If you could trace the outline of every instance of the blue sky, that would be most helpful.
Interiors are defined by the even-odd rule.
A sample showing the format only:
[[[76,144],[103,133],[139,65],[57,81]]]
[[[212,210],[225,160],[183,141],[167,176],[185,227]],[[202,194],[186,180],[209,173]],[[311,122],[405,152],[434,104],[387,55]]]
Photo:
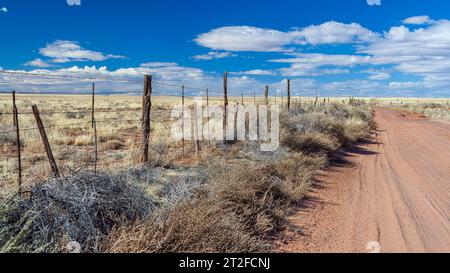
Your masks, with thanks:
[[[0,0],[0,66],[2,70],[85,76],[102,76],[115,78],[142,79],[142,74],[151,73],[158,81],[220,90],[221,76],[224,70],[230,73],[231,93],[261,91],[265,84],[270,84],[272,92],[282,92],[285,88],[284,78],[292,78],[294,91],[311,96],[317,89],[323,96],[434,97],[450,97],[450,3],[446,0],[381,0],[381,5],[369,5],[367,0],[338,0],[218,1],[182,1],[175,0],[155,1],[81,0],[81,5],[68,5],[67,0],[28,1],[24,0]],[[0,90],[14,89],[25,92],[70,92],[87,90],[87,82],[66,80],[32,79],[0,74]],[[100,82],[99,86],[104,92],[111,91],[138,92],[140,85],[125,83]],[[179,92],[165,86],[154,86],[162,92]]]

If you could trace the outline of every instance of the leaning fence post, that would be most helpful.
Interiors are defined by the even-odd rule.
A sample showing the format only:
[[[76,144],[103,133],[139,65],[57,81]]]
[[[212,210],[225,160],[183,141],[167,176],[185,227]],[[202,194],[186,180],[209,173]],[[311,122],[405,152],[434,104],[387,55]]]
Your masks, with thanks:
[[[226,135],[228,120],[227,122],[228,108],[228,72],[225,72],[224,75],[223,83],[224,93],[224,114],[223,127],[224,125],[223,131],[224,137],[224,141],[226,141]]]
[[[59,172],[50,144],[46,133],[45,128],[40,117],[39,111],[37,105],[33,105],[32,107],[33,113],[35,117],[41,138],[43,142],[44,147],[46,151],[46,152],[54,177],[58,177],[60,176]]]
[[[287,106],[288,110],[290,110],[291,102],[291,83],[290,79],[287,79],[287,97],[288,95],[287,102]]]
[[[314,108],[316,108],[318,103],[319,97],[318,91],[316,89],[316,96],[314,104]]]
[[[143,100],[144,104],[142,121],[143,119],[142,132],[142,137],[141,141],[142,149],[141,163],[145,164],[149,162],[149,149],[150,135],[151,109],[152,105],[151,101],[152,87],[152,77],[149,75],[145,75],[144,80],[144,96]]]
[[[18,180],[19,196],[21,196],[22,192],[22,174],[21,153],[20,132],[18,114],[18,112],[15,100],[15,91],[13,91],[13,107],[14,123],[16,130],[16,136],[17,154],[18,166],[17,164],[18,172]]]
[[[92,129],[94,129],[95,117],[95,87],[95,83],[92,83],[92,95],[91,112],[91,119]]]

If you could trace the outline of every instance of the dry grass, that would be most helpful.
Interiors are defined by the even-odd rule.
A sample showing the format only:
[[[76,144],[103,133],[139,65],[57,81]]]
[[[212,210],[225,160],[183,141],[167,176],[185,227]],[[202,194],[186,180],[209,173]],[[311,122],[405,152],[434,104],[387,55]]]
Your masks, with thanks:
[[[142,222],[132,223],[118,228],[112,232],[103,246],[103,250],[107,252],[133,253],[190,252],[217,252],[234,253],[270,251],[269,238],[278,231],[282,230],[286,225],[286,220],[294,204],[302,199],[313,182],[314,175],[325,163],[324,157],[306,157],[299,154],[295,154],[278,163],[267,163],[263,166],[242,166],[232,172],[227,172],[216,177],[207,187],[197,192],[195,198],[155,210],[149,218]],[[298,173],[299,168],[302,172]]]
[[[154,205],[151,199],[136,185],[131,184],[122,176],[112,176],[104,174],[80,173],[66,178],[51,180],[32,188],[29,198],[1,198],[0,203],[0,252],[61,252],[61,241],[67,240],[79,242],[85,252],[98,252],[98,246],[102,237],[111,231],[114,226],[125,220],[135,220],[145,217]]]
[[[407,104],[395,105],[389,106],[393,108],[404,111],[410,111],[432,119],[437,120],[450,121],[450,102],[442,103],[432,102],[428,103]]]
[[[58,161],[67,178],[42,184],[29,183],[28,187],[35,197],[31,199],[2,199],[0,203],[0,246],[4,251],[37,252],[62,252],[68,240],[76,240],[82,243],[84,252],[223,252],[232,253],[271,251],[271,238],[287,226],[287,218],[297,203],[302,201],[314,183],[314,175],[326,165],[328,155],[345,145],[366,137],[370,129],[371,111],[367,105],[321,104],[316,107],[304,102],[303,107],[295,103],[290,113],[284,112],[282,118],[282,147],[274,153],[259,152],[259,143],[239,142],[224,144],[202,145],[202,159],[192,158],[193,146],[188,142],[183,160],[180,142],[170,141],[170,124],[166,121],[152,123],[151,167],[120,172],[115,171],[137,163],[136,146],[139,142],[140,111],[127,113],[98,113],[97,119],[120,119],[99,125],[99,168],[105,173],[72,173],[82,165],[92,166],[92,131],[89,123],[90,115],[58,114],[46,116],[44,121],[46,125],[86,122],[86,126],[66,126],[48,131]],[[23,137],[27,178],[34,177],[36,183],[48,176],[48,165],[41,145],[33,140],[39,137],[34,132],[26,132]],[[139,108],[142,102],[138,97],[105,98],[96,106],[103,109],[124,108]],[[39,103],[45,109],[56,111],[73,105],[65,103],[68,97],[60,96],[51,101],[37,96],[21,100],[23,109],[32,103]],[[157,98],[155,108],[168,109],[178,101],[172,99]],[[14,175],[14,163],[8,158],[1,163],[6,177]],[[81,104],[70,110],[89,109],[89,98],[76,98]],[[21,116],[22,127],[35,127],[25,116]],[[15,149],[8,150],[12,143],[1,146],[11,154]],[[10,121],[0,115],[0,122],[6,123]],[[135,208],[138,214],[130,214],[129,208]],[[154,117],[164,120],[164,116],[156,113]]]
[[[209,199],[196,199],[195,201],[182,203],[174,207],[164,215],[164,219],[159,219],[155,216],[143,222],[133,223],[120,227],[111,233],[109,239],[104,244],[103,248],[104,252],[121,253],[215,253],[215,252],[226,253],[259,252],[268,250],[268,244],[256,238],[245,232],[245,229],[237,217],[230,214],[225,214]]]

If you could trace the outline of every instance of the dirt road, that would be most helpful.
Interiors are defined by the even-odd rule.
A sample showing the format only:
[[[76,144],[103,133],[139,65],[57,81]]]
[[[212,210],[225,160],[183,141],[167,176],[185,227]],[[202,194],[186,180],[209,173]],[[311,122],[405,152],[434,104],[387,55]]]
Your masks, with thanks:
[[[362,145],[339,157],[329,171],[320,176],[318,185],[303,208],[292,217],[292,224],[298,228],[288,233],[280,248],[285,252],[369,252],[368,243],[372,241],[378,242],[382,252],[450,252],[450,125],[412,116],[406,116],[399,112],[380,108],[376,110],[377,134],[373,136],[373,143]],[[378,251],[377,244],[373,244],[373,250]]]

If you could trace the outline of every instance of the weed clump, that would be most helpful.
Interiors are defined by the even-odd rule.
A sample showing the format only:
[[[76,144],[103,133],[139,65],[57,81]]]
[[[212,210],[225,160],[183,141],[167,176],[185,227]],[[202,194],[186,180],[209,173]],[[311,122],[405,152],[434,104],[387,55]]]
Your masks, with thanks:
[[[75,241],[81,244],[83,252],[97,252],[101,237],[110,232],[112,228],[124,220],[135,220],[145,218],[155,203],[137,186],[130,184],[119,176],[112,176],[105,174],[97,174],[85,172],[65,178],[53,179],[32,188],[29,193],[29,197],[14,197],[10,198],[2,197],[0,201],[0,252],[60,252],[64,250],[64,242]]]

